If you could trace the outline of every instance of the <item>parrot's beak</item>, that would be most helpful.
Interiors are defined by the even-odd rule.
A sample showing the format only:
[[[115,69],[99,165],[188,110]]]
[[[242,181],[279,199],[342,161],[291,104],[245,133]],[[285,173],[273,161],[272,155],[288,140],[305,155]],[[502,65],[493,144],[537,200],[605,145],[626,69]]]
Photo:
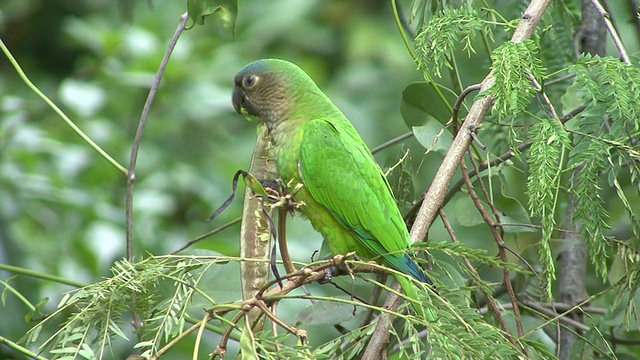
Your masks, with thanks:
[[[234,108],[237,112],[241,114],[245,113],[254,116],[258,116],[258,112],[256,111],[243,88],[239,86],[236,86],[233,91],[232,98],[232,103]]]
[[[236,112],[241,113],[241,111],[244,106],[245,100],[246,102],[245,94],[242,88],[236,86],[233,91],[232,98],[232,104]]]

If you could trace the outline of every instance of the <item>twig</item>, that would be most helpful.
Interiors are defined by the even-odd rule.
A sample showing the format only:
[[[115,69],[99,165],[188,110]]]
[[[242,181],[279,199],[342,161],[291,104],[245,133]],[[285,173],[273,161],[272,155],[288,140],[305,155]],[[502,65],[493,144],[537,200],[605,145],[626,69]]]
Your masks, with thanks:
[[[614,26],[610,15],[605,9],[602,5],[599,0],[591,0],[591,2],[598,12],[603,18],[608,31],[610,34],[620,54],[622,61],[628,65],[631,65],[631,62],[624,46]]]
[[[370,304],[377,304],[379,299],[382,292],[382,287],[375,286],[373,292],[371,296]],[[367,324],[373,319],[374,309],[368,309],[368,310],[361,323],[361,328]],[[387,275],[380,275],[376,280],[381,283],[385,283],[387,279]]]
[[[489,162],[483,162],[478,165],[478,169],[480,172],[485,170],[490,167],[494,167],[511,159],[516,156],[516,152],[512,150],[509,150]],[[451,186],[443,202],[443,206],[447,204],[453,197],[465,184],[464,179],[460,179],[455,184]],[[586,107],[584,106],[580,106],[569,113],[562,118],[560,120],[564,123],[572,119],[583,111]],[[426,194],[425,192],[415,204],[414,202],[407,212],[406,218],[411,217],[411,215],[417,211],[422,203]],[[531,140],[523,143],[516,148],[517,152],[520,153],[528,149],[532,144]],[[469,172],[469,177],[476,177],[479,173],[475,169]]]
[[[535,78],[532,74],[529,74],[529,77],[536,90],[539,91],[544,101],[547,105],[554,119],[558,121],[561,121],[557,113],[553,104],[542,87]]]
[[[472,92],[481,90],[481,84],[476,84],[468,87],[461,92],[456,101],[453,107],[452,122],[455,130],[456,128],[457,130],[457,126],[459,114],[459,110],[467,96]],[[454,131],[455,134],[458,131]]]
[[[224,358],[226,354],[227,350],[227,344],[233,329],[237,328],[238,323],[244,316],[244,311],[240,311],[236,315],[231,322],[232,322],[233,326],[231,325],[228,326],[219,343],[216,349],[212,355],[210,359],[214,359],[217,357]]]
[[[192,333],[201,328],[202,322],[206,323],[210,318],[208,315],[204,319],[197,323],[193,325],[188,329],[183,332],[178,336],[174,338],[168,343],[158,350],[155,355],[149,359],[154,360],[160,358],[185,338]]]
[[[169,255],[175,255],[180,252],[184,250],[194,244],[198,242],[216,234],[236,224],[240,223],[241,218],[236,218],[228,223],[221,226],[195,238],[189,241],[184,245],[171,253]]]
[[[490,307],[495,316],[496,316],[501,327],[505,332],[506,334],[510,334],[510,331],[493,296],[480,287],[480,291],[482,292],[484,296],[487,301],[488,307]],[[458,241],[454,231],[449,222],[443,209],[441,208],[439,211],[439,215],[453,243],[457,243]],[[465,265],[469,271],[475,278],[480,279],[480,276],[467,257],[463,257]],[[518,346],[516,341],[512,336],[507,337],[511,343],[516,347]]]
[[[0,344],[3,344],[10,348],[11,348],[26,356],[27,356],[32,359],[41,360],[47,360],[47,358],[41,356],[24,347],[9,339],[2,336],[0,336]]]
[[[284,266],[287,273],[292,273],[296,271],[296,269],[293,264],[288,250],[286,232],[286,220],[288,213],[288,209],[281,207],[278,210],[278,241],[280,253],[281,258]]]
[[[565,317],[566,313],[559,314],[552,310],[545,308],[538,303],[533,301],[527,300],[523,300],[522,302],[524,306],[533,309],[539,313],[544,315],[550,318],[554,318],[563,323],[574,328],[584,332],[585,332],[591,328],[578,321],[573,320],[566,316]]]
[[[158,89],[165,70],[174,48],[182,32],[184,31],[186,23],[189,18],[188,13],[184,13],[180,18],[179,24],[169,44],[153,83],[143,109],[134,140],[131,152],[129,167],[127,174],[126,214],[126,259],[132,263],[134,254],[133,243],[133,191],[136,178],[135,171],[139,149],[142,137],[147,120]]]
[[[462,173],[470,196],[476,207],[482,216],[483,220],[489,225],[495,240],[498,246],[501,259],[504,263],[508,262],[508,257],[505,250],[506,246],[501,235],[498,231],[497,228],[481,203],[478,196],[468,175],[466,164],[461,161]],[[513,305],[514,315],[515,315],[518,334],[519,337],[524,337],[524,332],[520,312],[517,303],[517,299],[510,278],[509,271],[505,268],[503,268],[503,276],[505,284],[510,300]]]
[[[104,158],[120,171],[126,175],[127,170],[101,148],[78,127],[62,110],[41,91],[31,82],[2,40],[0,38],[0,47],[9,61],[13,66],[18,74],[26,85],[62,118],[69,127]]]
[[[376,154],[376,153],[396,144],[410,138],[414,136],[413,132],[408,132],[384,143],[371,150],[372,154]]]

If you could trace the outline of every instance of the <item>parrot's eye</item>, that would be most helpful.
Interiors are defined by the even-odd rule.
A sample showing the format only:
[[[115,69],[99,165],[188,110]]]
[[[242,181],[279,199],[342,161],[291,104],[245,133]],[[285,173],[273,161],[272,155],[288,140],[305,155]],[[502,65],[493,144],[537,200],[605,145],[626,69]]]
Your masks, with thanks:
[[[256,75],[251,74],[247,74],[243,79],[242,84],[245,89],[249,89],[253,87],[258,83],[259,79]]]

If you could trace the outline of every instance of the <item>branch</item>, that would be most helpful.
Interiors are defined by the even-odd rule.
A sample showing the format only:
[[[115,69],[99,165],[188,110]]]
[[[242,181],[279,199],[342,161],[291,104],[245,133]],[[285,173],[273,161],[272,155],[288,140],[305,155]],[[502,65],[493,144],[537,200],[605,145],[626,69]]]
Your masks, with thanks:
[[[69,127],[104,158],[120,171],[126,174],[126,169],[101,148],[78,127],[62,110],[41,91],[31,82],[2,40],[0,38],[0,48],[13,66],[18,74],[26,85],[62,118]]]
[[[613,40],[620,54],[622,61],[628,65],[631,65],[631,62],[624,46],[614,26],[610,15],[600,3],[599,0],[591,0],[591,2],[595,8],[602,17],[604,19],[605,25]]]
[[[127,178],[126,211],[126,258],[129,262],[133,262],[133,189],[136,178],[135,171],[140,144],[149,114],[162,78],[170,57],[181,33],[184,31],[186,23],[189,17],[187,12],[181,16],[179,24],[165,54],[151,88],[143,109],[134,140],[131,152],[129,168],[127,172]]]
[[[478,127],[493,104],[494,100],[492,96],[487,96],[474,102],[460,130],[454,139],[427,193],[411,230],[411,236],[412,242],[423,241],[430,226],[443,202],[447,189],[466,150],[472,141],[471,132]],[[532,36],[546,9],[552,1],[548,0],[532,0],[515,31],[511,41],[517,43],[523,42]],[[493,85],[495,78],[492,72],[481,82],[481,91],[485,91]]]

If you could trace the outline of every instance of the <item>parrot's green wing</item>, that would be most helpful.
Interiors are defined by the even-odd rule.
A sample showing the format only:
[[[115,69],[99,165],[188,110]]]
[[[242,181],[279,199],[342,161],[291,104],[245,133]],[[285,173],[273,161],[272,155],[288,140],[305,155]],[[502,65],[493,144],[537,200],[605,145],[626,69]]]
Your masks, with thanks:
[[[304,125],[299,162],[299,172],[304,185],[316,201],[324,207],[345,227],[351,231],[364,249],[375,256],[381,255],[384,263],[398,270],[427,282],[424,275],[407,255],[399,252],[408,248],[410,242],[406,227],[384,175],[371,154],[347,119],[332,120],[317,119],[308,122]]]

